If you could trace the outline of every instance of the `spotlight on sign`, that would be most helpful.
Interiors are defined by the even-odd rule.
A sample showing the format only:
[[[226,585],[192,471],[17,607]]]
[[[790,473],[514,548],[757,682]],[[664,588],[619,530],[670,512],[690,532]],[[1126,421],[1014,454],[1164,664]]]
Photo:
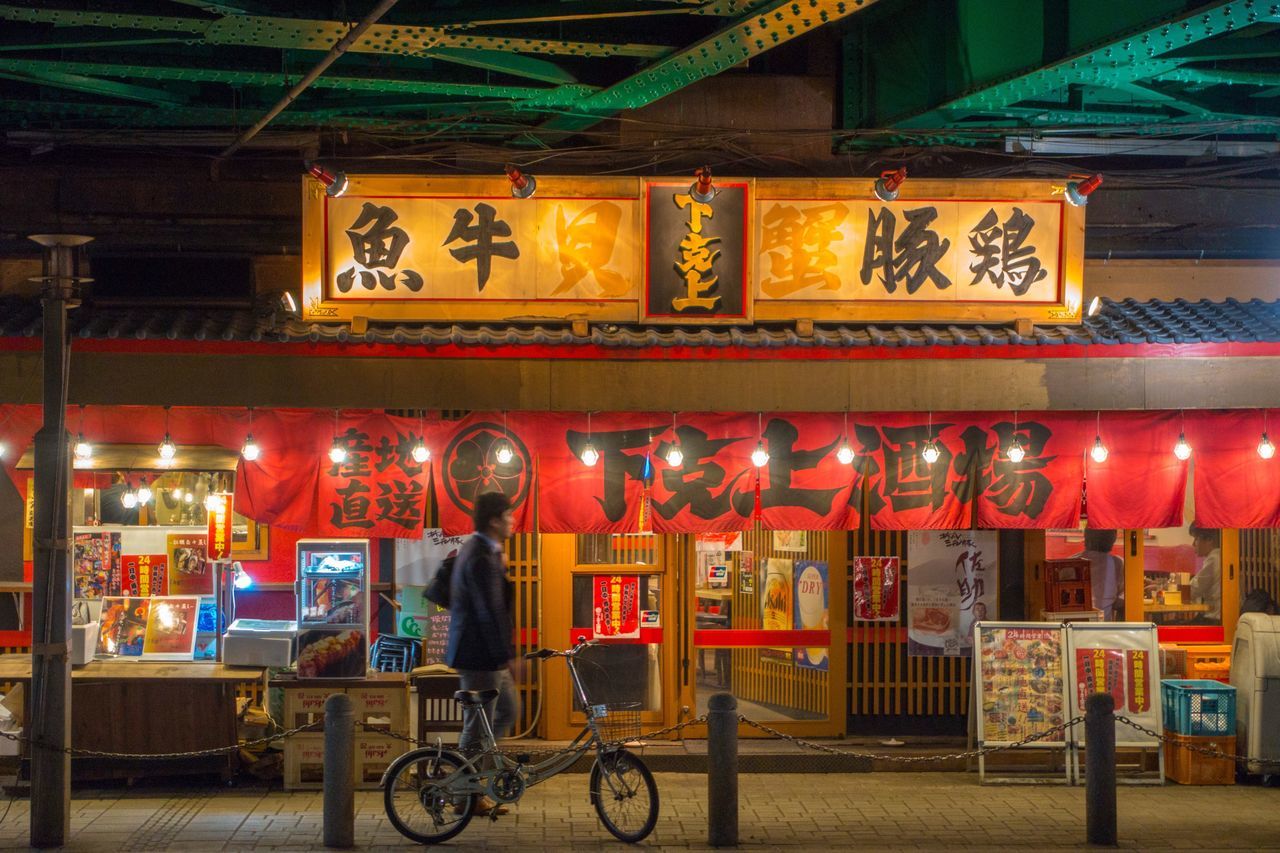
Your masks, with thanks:
[[[1109,456],[1109,451],[1098,434],[1090,453],[1092,458],[1097,464],[1105,463]]]
[[[1069,204],[1078,207],[1087,205],[1089,196],[1096,191],[1103,181],[1102,174],[1095,174],[1078,181],[1069,181],[1066,185],[1064,195]]]
[[[690,194],[694,201],[701,203],[709,203],[714,199],[716,192],[712,182],[712,171],[710,166],[702,166],[694,171],[695,180],[690,187]]]
[[[1186,438],[1184,433],[1180,433],[1179,438],[1173,450],[1174,454],[1179,460],[1186,461],[1192,456],[1192,448]]]
[[[907,171],[905,167],[883,172],[874,185],[874,192],[877,198],[883,202],[892,202],[897,200],[901,186],[907,178]]]
[[[535,177],[524,172],[514,165],[507,164],[504,168],[511,185],[510,190],[512,197],[516,199],[526,199],[531,197],[535,194],[537,187],[537,182]]]
[[[1100,312],[1102,303],[1101,302],[1101,297],[1096,296],[1091,299],[1087,309],[1087,316],[1091,317],[1095,316]]]
[[[1010,461],[1016,463],[1020,463],[1025,458],[1026,452],[1019,438],[1015,437],[1007,450],[1007,456]]]
[[[1265,431],[1262,435],[1261,441],[1257,449],[1258,455],[1265,460],[1269,460],[1275,456],[1276,448]]]
[[[758,468],[761,468],[768,464],[770,456],[764,446],[762,441],[760,441],[750,457],[753,465]]]
[[[315,163],[306,163],[307,172],[323,185],[327,196],[331,198],[341,197],[348,190],[349,182],[347,176],[342,171],[329,171]]]
[[[926,443],[922,451],[922,457],[928,466],[936,463],[939,459],[941,454],[938,446],[936,440],[931,438]]]
[[[584,446],[580,455],[581,460],[586,466],[591,467],[595,466],[599,460],[600,455],[590,440]]]

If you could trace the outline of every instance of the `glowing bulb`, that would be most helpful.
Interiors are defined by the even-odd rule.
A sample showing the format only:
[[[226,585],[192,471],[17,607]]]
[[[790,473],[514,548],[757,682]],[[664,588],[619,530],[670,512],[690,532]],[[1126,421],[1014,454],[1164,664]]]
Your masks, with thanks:
[[[245,442],[242,448],[242,457],[247,461],[255,461],[261,456],[261,449],[254,439],[251,433],[246,436]]]
[[[925,445],[922,451],[922,457],[927,464],[931,465],[937,462],[940,457],[940,452],[935,439],[930,439]]]
[[[0,441],[0,459],[4,459],[3,458],[7,450],[7,445]]]
[[[153,496],[151,489],[144,483],[137,491],[136,496],[139,504],[149,504]]]
[[[333,464],[340,464],[346,461],[347,455],[347,449],[335,440],[328,452],[328,457]]]
[[[176,446],[171,439],[169,433],[166,433],[162,442],[158,448],[158,452],[161,459],[167,462],[173,460],[176,455],[177,450]]]
[[[1095,442],[1090,452],[1092,459],[1096,462],[1100,464],[1105,462],[1109,456],[1109,452],[1099,435],[1095,437]]]
[[[1018,438],[1015,438],[1007,450],[1007,456],[1010,461],[1016,463],[1022,462],[1025,457],[1026,452]]]
[[[1192,447],[1187,441],[1184,434],[1180,433],[1179,438],[1173,450],[1174,454],[1179,460],[1186,461],[1192,456]]]
[[[138,497],[132,490],[128,490],[123,495],[121,499],[123,507],[130,510],[138,506]]]
[[[182,497],[184,502],[189,504],[194,503],[194,494],[189,491],[184,492]]]
[[[414,461],[419,464],[425,463],[430,457],[430,451],[422,440],[419,440],[413,449],[411,454]]]
[[[672,444],[665,456],[666,462],[672,467],[680,467],[683,462],[683,454],[678,444]]]
[[[172,489],[170,493],[174,501],[182,500],[183,496],[183,491],[180,487]]]
[[[852,464],[855,457],[855,453],[853,449],[846,439],[841,444],[836,453],[837,459],[841,464],[848,465]]]
[[[233,583],[235,589],[242,590],[251,588],[253,584],[253,580],[249,573],[242,568],[235,571],[235,577]]]
[[[769,462],[769,454],[765,449],[762,441],[759,441],[756,449],[751,454],[751,460],[753,465],[758,468],[764,467]]]
[[[505,465],[510,463],[514,457],[514,452],[509,442],[504,439],[498,447],[495,454],[495,458],[498,464]]]
[[[580,456],[581,460],[586,466],[591,467],[597,464],[600,455],[592,443],[588,441],[583,448]]]
[[[88,461],[93,456],[93,448],[91,444],[86,441],[82,433],[77,436],[77,440],[73,450],[75,458],[80,461]]]
[[[1274,445],[1269,438],[1266,432],[1264,432],[1261,441],[1258,446],[1257,451],[1260,457],[1266,461],[1274,457],[1276,450]]]
[[[205,507],[208,512],[217,512],[225,507],[225,501],[220,495],[214,494],[210,494],[206,496],[204,503]]]

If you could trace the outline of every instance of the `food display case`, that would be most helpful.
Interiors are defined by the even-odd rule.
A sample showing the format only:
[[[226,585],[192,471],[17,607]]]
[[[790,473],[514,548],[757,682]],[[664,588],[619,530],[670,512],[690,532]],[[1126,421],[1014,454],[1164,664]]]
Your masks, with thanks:
[[[331,539],[326,540],[300,540],[297,544],[297,621],[298,625],[297,670],[299,679],[362,678],[367,672],[369,605],[369,540]]]

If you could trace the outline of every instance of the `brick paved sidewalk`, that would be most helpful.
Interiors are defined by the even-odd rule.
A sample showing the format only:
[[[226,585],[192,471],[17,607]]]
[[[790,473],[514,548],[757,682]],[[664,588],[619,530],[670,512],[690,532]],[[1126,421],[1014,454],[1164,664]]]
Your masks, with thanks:
[[[974,775],[943,773],[879,773],[875,774],[752,774],[740,776],[742,848],[760,850],[1031,850],[1078,849],[1084,846],[1083,789],[1058,786],[978,786]],[[321,848],[321,794],[198,788],[174,793],[124,790],[82,794],[75,799],[71,851],[135,851],[314,850]],[[1122,849],[1280,850],[1280,788],[1167,786],[1163,787],[1122,787],[1118,795]],[[557,849],[626,851],[598,823],[587,797],[585,775],[562,775],[531,791],[516,811],[494,823],[479,818],[446,849],[508,851]],[[657,774],[663,806],[657,828],[642,850],[706,850],[705,775]],[[384,819],[379,792],[357,793],[357,840],[362,850],[411,849]],[[15,800],[0,825],[0,850],[27,849],[28,802]]]

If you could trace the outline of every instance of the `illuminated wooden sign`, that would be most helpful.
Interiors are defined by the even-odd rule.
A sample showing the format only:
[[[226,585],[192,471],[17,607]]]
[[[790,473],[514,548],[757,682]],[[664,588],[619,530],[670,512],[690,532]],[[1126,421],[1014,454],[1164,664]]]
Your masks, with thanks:
[[[348,192],[332,199],[309,177],[304,184],[304,320],[480,321],[565,321],[577,319],[654,324],[730,324],[807,319],[823,322],[1003,322],[1024,318],[1039,322],[1072,322],[1080,319],[1085,214],[1048,181],[907,181],[895,203],[876,200],[870,179],[725,179],[716,181],[714,198],[698,201],[687,179],[540,177],[535,198],[512,199],[506,177],[351,176]]]

